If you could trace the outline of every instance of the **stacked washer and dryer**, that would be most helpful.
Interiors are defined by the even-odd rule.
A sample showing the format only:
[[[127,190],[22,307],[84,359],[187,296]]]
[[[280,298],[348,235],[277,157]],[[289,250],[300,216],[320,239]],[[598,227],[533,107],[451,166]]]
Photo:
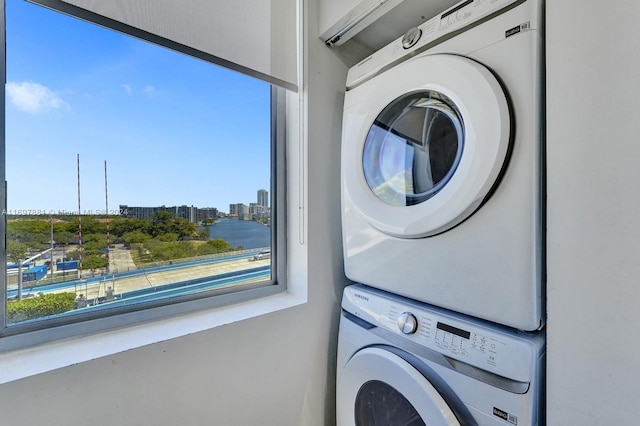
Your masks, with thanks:
[[[339,425],[531,425],[544,423],[544,237],[543,0],[468,0],[455,5],[354,66],[348,74],[343,121],[342,160],[342,217],[345,272],[357,284],[344,289],[338,347],[337,414]]]

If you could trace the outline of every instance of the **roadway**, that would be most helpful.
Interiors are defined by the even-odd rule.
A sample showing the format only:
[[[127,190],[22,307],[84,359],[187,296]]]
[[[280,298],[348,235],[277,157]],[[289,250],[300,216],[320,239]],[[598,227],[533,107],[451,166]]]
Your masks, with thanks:
[[[78,284],[71,284],[63,288],[52,290],[52,292],[61,292],[68,291],[73,287],[77,295],[83,294],[90,302],[94,299],[104,297],[108,288],[112,288],[116,296],[136,290],[163,286],[175,283],[187,283],[194,280],[205,278],[211,278],[232,273],[239,273],[244,270],[270,266],[270,260],[250,261],[248,256],[239,259],[205,260],[182,265],[166,265],[150,270],[142,269],[133,274],[129,273],[125,275],[116,274],[93,278],[89,278]]]
[[[127,297],[127,293],[148,289],[152,292],[169,285],[173,288],[178,287],[188,288],[196,284],[200,286],[219,286],[224,284],[215,280],[224,278],[227,285],[253,282],[268,278],[270,259],[251,261],[255,253],[247,252],[226,256],[201,259],[180,263],[172,263],[136,270],[128,250],[122,248],[110,249],[110,270],[123,272],[94,277],[87,277],[82,279],[51,283],[45,283],[34,286],[24,286],[23,295],[42,293],[74,292],[77,296],[84,295],[90,304],[94,303],[99,299],[104,300],[107,293],[107,289],[111,288],[115,297],[120,298]],[[17,288],[7,290],[7,298],[14,298],[17,294]],[[244,277],[240,276],[242,271],[251,272]]]

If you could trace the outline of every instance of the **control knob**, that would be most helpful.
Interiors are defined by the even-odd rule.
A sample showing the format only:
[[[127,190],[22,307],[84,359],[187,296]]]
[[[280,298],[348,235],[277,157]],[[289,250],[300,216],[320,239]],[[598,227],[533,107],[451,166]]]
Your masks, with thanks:
[[[422,30],[416,27],[415,27],[408,30],[405,34],[402,39],[402,45],[405,50],[409,49],[415,45],[420,39],[422,34]]]
[[[411,334],[415,333],[418,327],[418,322],[416,316],[409,312],[404,312],[398,317],[397,321],[397,325],[400,330],[403,334]]]

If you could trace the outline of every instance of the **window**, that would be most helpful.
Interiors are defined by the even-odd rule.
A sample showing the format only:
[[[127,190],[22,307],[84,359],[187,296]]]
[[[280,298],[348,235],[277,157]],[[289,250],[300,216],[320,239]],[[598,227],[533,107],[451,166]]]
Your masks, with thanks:
[[[6,57],[4,141],[6,193],[2,224],[6,237],[6,272],[3,278],[3,335],[18,339],[25,332],[62,326],[75,333],[207,307],[281,291],[284,285],[284,138],[282,128],[285,91],[258,79],[207,62],[207,55],[192,56],[190,49],[106,19],[100,22],[118,31],[93,24],[94,15],[71,9],[80,19],[19,0],[5,0]],[[104,318],[105,322],[88,324],[86,320]]]

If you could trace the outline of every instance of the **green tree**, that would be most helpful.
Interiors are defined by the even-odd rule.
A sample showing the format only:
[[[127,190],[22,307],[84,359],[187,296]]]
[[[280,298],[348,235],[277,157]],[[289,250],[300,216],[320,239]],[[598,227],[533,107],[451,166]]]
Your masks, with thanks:
[[[12,240],[7,240],[7,256],[9,260],[17,264],[26,259],[29,248],[27,244],[19,242]]]
[[[67,231],[56,231],[54,226],[54,240],[56,244],[71,244],[75,237],[77,240],[77,235]]]
[[[173,217],[171,213],[166,211],[157,211],[152,220],[152,224],[151,233],[153,237],[171,232],[172,228],[171,224]]]
[[[198,231],[198,239],[206,241],[209,240],[210,236],[210,229],[206,227],[202,228],[201,227]]]
[[[72,250],[65,253],[65,257],[71,260],[79,260],[80,256],[80,254],[79,250]]]
[[[151,257],[153,261],[166,261],[195,256],[197,253],[193,243],[184,241],[177,241],[171,242],[162,243],[154,247],[150,251]]]
[[[106,259],[102,257],[96,256],[90,256],[82,260],[82,265],[81,265],[83,270],[91,270],[92,272],[96,269],[102,268],[106,267],[108,263]]]
[[[171,221],[170,228],[170,232],[178,234],[178,239],[188,239],[193,237],[197,235],[197,229],[196,225],[183,218],[176,218]]]
[[[153,238],[148,234],[140,230],[135,230],[137,231],[128,232],[122,235],[122,239],[125,244],[130,244],[143,243]]]
[[[19,271],[21,270],[21,265],[26,258],[29,249],[28,245],[23,243],[11,240],[7,240],[7,257],[18,265]],[[18,281],[18,299],[22,301],[22,273],[20,271]]]
[[[198,246],[198,255],[204,255],[222,253],[232,251],[232,247],[230,245],[226,240],[218,238],[219,239],[210,240],[205,243]]]
[[[30,298],[23,300],[7,302],[7,323],[15,323],[32,319],[40,318],[68,311],[73,309],[75,301],[75,293],[54,293],[52,294],[44,294],[37,297]]]
[[[90,216],[82,215],[82,230],[83,234],[99,233],[104,234],[106,233],[106,224],[101,222]],[[66,231],[74,233],[77,233],[79,228],[79,221],[77,217],[74,217],[73,219],[66,222]]]
[[[140,219],[134,218],[118,218],[111,221],[110,226],[110,233],[116,236],[122,237],[126,234],[138,231],[151,236],[151,222],[147,220]]]
[[[179,235],[176,233],[167,233],[159,235],[155,238],[159,241],[166,242],[171,242],[176,241],[179,239]]]

